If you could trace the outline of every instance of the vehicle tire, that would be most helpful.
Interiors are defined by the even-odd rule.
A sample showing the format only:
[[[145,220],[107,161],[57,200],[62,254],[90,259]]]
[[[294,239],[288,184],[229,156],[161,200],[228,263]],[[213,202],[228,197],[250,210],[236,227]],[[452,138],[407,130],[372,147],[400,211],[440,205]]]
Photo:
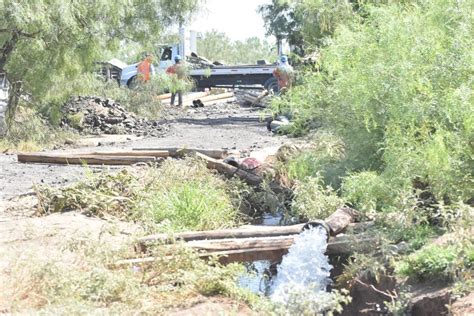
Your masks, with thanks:
[[[135,89],[137,86],[137,78],[138,77],[134,76],[128,80],[127,85],[129,89]]]
[[[278,82],[276,78],[272,77],[273,78],[269,78],[264,84],[264,88],[269,91],[272,91],[276,93],[278,92]]]

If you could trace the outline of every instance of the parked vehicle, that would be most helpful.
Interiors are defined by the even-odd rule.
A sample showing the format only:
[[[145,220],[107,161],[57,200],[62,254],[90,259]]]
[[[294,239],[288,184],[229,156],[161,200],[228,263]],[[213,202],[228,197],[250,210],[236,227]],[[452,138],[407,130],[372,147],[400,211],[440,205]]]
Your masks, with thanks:
[[[160,47],[160,58],[157,71],[165,71],[173,62],[176,55],[186,56],[186,62],[191,68],[189,75],[195,82],[196,89],[201,90],[214,87],[252,87],[259,86],[269,90],[277,91],[278,87],[277,81],[273,76],[273,72],[278,65],[274,64],[236,65],[222,65],[217,63],[213,63],[206,59],[199,56],[194,52],[187,54],[184,44],[176,44],[174,45],[164,45]],[[121,85],[130,87],[134,84],[137,73],[138,62],[122,69],[120,81]]]

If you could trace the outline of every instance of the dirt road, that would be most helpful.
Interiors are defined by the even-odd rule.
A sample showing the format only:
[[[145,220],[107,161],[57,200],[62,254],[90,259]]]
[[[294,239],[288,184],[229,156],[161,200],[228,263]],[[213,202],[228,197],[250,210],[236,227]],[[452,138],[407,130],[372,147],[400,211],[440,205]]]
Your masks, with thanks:
[[[123,149],[136,147],[183,146],[203,148],[221,148],[236,149],[244,151],[279,145],[288,141],[286,137],[275,136],[268,132],[259,110],[241,107],[237,104],[219,104],[202,108],[166,108],[163,114],[162,124],[169,124],[169,132],[162,138],[147,138],[129,141],[125,143],[110,144],[96,148],[86,147],[74,148],[70,147],[61,149],[53,152],[77,152],[95,150]],[[16,155],[0,154],[0,202],[31,190],[34,184],[64,185],[81,177],[87,169],[93,171],[102,169],[102,167],[91,167],[37,164],[21,164],[16,161]],[[106,167],[116,169],[121,167]]]

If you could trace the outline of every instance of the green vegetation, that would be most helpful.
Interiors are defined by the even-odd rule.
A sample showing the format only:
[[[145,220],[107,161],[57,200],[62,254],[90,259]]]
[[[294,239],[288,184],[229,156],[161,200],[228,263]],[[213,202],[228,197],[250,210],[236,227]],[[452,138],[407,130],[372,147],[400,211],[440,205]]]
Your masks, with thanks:
[[[343,206],[344,204],[343,200],[335,193],[331,186],[324,187],[320,178],[311,177],[301,182],[296,182],[294,193],[295,197],[292,203],[292,212],[299,217],[300,222],[307,220],[325,219],[334,212],[338,208]]]
[[[124,170],[113,174],[107,172],[99,174],[91,174],[85,179],[65,188],[60,189],[44,186],[36,188],[39,201],[38,210],[39,214],[77,210],[85,214],[102,217],[112,215],[118,218],[135,221],[151,229],[163,231],[199,230],[214,229],[235,226],[243,215],[239,215],[240,202],[235,198],[239,192],[234,182],[227,182],[212,173],[207,169],[202,161],[195,159],[186,159],[179,161],[166,161],[158,168],[151,167],[143,168],[137,172]],[[246,186],[238,186],[244,190]]]
[[[290,154],[278,170],[282,179],[294,189],[291,213],[299,217],[321,216],[338,205],[347,204],[358,210],[362,219],[376,221],[370,235],[378,238],[381,245],[368,254],[355,254],[349,261],[341,278],[340,287],[350,286],[358,280],[377,283],[384,277],[408,276],[413,282],[437,280],[458,288],[460,293],[470,292],[472,281],[472,237],[473,155],[473,52],[473,3],[468,1],[440,0],[402,2],[384,1],[333,1],[303,0],[299,1],[275,1],[262,12],[269,16],[283,10],[288,21],[266,18],[269,31],[278,32],[288,39],[288,34],[299,37],[302,50],[315,53],[319,58],[316,65],[303,70],[302,81],[286,94],[273,102],[273,114],[285,114],[292,118],[293,124],[287,132],[295,136],[309,135],[310,148]],[[409,298],[409,292],[401,281],[396,287],[397,298],[393,297],[388,305],[392,310],[401,309]],[[437,244],[447,236],[453,237],[449,244]]]
[[[0,139],[0,151],[11,150],[21,151],[25,152],[30,151],[37,151],[43,148],[51,148],[57,145],[62,145],[66,141],[74,140],[77,136],[72,132],[66,131],[51,127],[46,120],[42,118],[41,114],[30,108],[24,107],[20,107],[15,118],[11,123],[10,127],[5,136]]]
[[[127,249],[113,249],[108,242],[99,242],[84,238],[68,240],[61,245],[60,250],[51,250],[46,258],[33,249],[28,250],[22,259],[11,259],[11,280],[7,285],[15,295],[11,303],[12,312],[26,312],[45,314],[66,313],[76,315],[96,313],[119,314],[131,314],[139,310],[144,314],[160,314],[174,307],[185,307],[199,301],[203,295],[219,295],[237,299],[253,299],[252,294],[236,286],[236,278],[243,273],[243,266],[236,264],[222,266],[216,261],[205,262],[199,259],[196,253],[179,245],[174,246],[169,254],[152,250],[151,254],[158,259],[151,264],[143,265],[113,267],[113,263],[126,258],[132,253]]]
[[[128,42],[137,42],[148,48],[158,41],[163,29],[187,18],[199,8],[199,0],[167,0],[153,1],[105,0],[89,2],[68,3],[58,0],[45,2],[37,1],[32,3],[13,0],[0,1],[0,10],[3,14],[0,18],[0,71],[5,73],[10,84],[9,117],[13,118],[18,101],[25,95],[34,105],[47,107],[58,106],[88,83],[81,77],[93,70],[96,61],[100,61],[109,54],[116,52]]]
[[[421,189],[430,191],[438,201],[466,200],[473,196],[470,159],[472,131],[472,74],[466,67],[471,61],[472,42],[467,29],[472,23],[471,8],[468,2],[457,3],[439,0],[430,2],[423,6],[404,4],[393,4],[367,8],[367,16],[362,24],[339,27],[329,45],[321,50],[320,72],[307,72],[304,84],[294,89],[276,104],[279,108],[292,113],[296,122],[303,126],[310,121],[319,121],[323,129],[330,130],[342,139],[345,145],[344,170],[353,173],[344,180],[351,199],[357,200],[351,187],[351,182],[364,180],[366,185],[379,192],[380,183],[390,183],[390,194],[363,201],[379,208],[403,207],[403,199],[418,188],[413,184],[418,181],[425,185]],[[360,177],[358,171],[373,171],[370,176]],[[451,21],[449,25],[439,24],[440,20]]]
[[[469,248],[463,249],[462,245],[427,245],[416,252],[405,258],[396,265],[397,271],[400,275],[412,277],[421,280],[440,280],[442,281],[455,279],[458,274],[463,270],[472,269],[474,262],[474,248]]]

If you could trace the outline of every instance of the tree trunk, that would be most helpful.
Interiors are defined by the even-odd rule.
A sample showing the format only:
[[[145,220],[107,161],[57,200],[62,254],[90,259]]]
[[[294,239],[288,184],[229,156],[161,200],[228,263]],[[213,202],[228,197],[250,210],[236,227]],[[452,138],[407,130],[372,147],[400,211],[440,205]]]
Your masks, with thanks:
[[[6,114],[6,118],[7,130],[9,126],[10,126],[14,119],[19,102],[22,91],[23,86],[21,82],[10,82],[9,86],[8,95],[7,109]]]

